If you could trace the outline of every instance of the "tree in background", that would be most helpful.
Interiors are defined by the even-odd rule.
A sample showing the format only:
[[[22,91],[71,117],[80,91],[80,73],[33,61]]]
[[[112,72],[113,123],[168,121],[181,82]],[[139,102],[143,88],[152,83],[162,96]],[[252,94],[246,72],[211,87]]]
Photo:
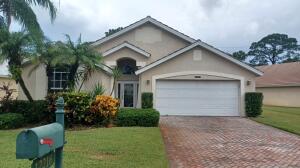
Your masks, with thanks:
[[[297,56],[298,55],[299,47],[297,44],[297,42],[296,38],[292,38],[287,35],[283,34],[279,34],[275,33],[276,34],[271,34],[261,39],[260,41],[252,43],[250,47],[248,54],[251,59],[250,60],[250,64],[255,65],[260,65],[275,64],[284,62],[286,60],[290,60]]]
[[[246,52],[239,50],[241,51],[239,51],[232,53],[232,57],[242,62],[245,62],[247,57],[247,53],[244,53]]]
[[[55,19],[56,15],[56,9],[54,5],[51,0],[0,0],[0,10],[2,13],[5,20],[6,26],[9,28],[11,24],[12,20],[12,18],[18,22],[27,30],[32,34],[35,35],[39,35],[41,38],[43,34],[39,24],[36,16],[32,8],[30,7],[35,6],[39,6],[44,8],[48,10],[52,21]]]
[[[105,35],[106,37],[111,35],[123,29],[123,27],[119,27],[115,29],[109,29],[106,33],[105,31]]]
[[[289,58],[283,61],[282,63],[286,63],[295,62],[299,62],[300,60],[300,56],[299,55],[297,56],[292,57],[294,58]]]
[[[5,20],[3,16],[0,16],[0,29],[6,28],[6,25]]]
[[[36,53],[36,46],[30,34],[26,32],[10,32],[6,29],[0,29],[0,63],[2,63],[7,60],[8,61],[9,71],[11,73],[12,77],[16,82],[17,83],[19,83],[24,93],[29,101],[33,101],[32,97],[26,86],[22,76],[22,66],[23,62],[27,59],[30,60]]]

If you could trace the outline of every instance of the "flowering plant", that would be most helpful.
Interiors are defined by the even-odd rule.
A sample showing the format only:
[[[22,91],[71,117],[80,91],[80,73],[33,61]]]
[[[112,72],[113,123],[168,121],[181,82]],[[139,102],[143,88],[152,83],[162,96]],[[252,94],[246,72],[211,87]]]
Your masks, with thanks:
[[[96,95],[95,101],[92,102],[90,110],[90,115],[86,117],[86,121],[89,123],[91,123],[96,120],[96,122],[100,120],[105,120],[111,123],[111,121],[116,115],[118,111],[120,103],[119,104],[119,100],[114,98],[110,96],[104,95],[98,95],[97,97]]]

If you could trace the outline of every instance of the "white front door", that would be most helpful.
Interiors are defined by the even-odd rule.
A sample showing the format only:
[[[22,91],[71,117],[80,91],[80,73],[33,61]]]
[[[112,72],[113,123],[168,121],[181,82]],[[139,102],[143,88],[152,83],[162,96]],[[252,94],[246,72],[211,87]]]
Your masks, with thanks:
[[[117,93],[117,97],[121,102],[120,106],[123,107],[136,107],[137,103],[138,87],[138,82],[136,81],[120,81],[117,83],[117,87],[116,89]]]
[[[208,116],[239,116],[239,81],[190,81],[184,80],[180,81],[174,80],[158,80],[156,87],[156,93],[155,108],[160,111],[161,115],[185,115]]]

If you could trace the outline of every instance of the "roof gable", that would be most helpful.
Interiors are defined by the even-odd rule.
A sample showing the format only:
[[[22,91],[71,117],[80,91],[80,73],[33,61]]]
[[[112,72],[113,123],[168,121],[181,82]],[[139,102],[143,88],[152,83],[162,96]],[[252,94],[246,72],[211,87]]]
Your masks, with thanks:
[[[247,70],[257,75],[261,75],[264,74],[260,71],[252,67],[233,58],[227,54],[205,43],[201,41],[198,41],[188,46],[178,50],[146,66],[136,71],[136,73],[137,75],[142,73],[167,61],[173,58],[198,46],[202,47],[223,58],[234,63]]]
[[[140,48],[132,44],[129,44],[131,43],[125,41],[125,42],[110,49],[104,52],[102,55],[105,57],[120,50],[124,48],[128,48],[146,57],[150,57],[151,55],[151,54]]]
[[[91,46],[96,46],[110,40],[120,36],[130,31],[147,23],[151,23],[164,30],[174,35],[191,43],[194,43],[196,40],[174,29],[164,24],[149,16],[148,16],[145,18],[141,19],[141,20],[134,23],[115,33],[111,35],[98,40],[92,43]]]

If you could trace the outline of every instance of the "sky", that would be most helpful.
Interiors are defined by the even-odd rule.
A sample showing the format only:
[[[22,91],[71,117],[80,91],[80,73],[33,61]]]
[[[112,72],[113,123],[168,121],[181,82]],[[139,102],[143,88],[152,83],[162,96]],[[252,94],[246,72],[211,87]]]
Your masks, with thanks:
[[[300,0],[125,0],[53,0],[58,10],[57,17],[55,21],[51,23],[48,12],[40,8],[34,7],[36,13],[40,24],[46,36],[52,40],[64,40],[64,34],[69,34],[75,41],[81,33],[83,41],[93,41],[103,37],[105,32],[111,28],[124,27],[145,17],[150,16],[187,35],[208,43],[224,51],[231,53],[235,51],[242,50],[247,51],[252,42],[258,41],[263,37],[272,33],[283,33],[300,40],[300,9]],[[13,23],[12,28],[14,30],[20,29],[17,23]],[[3,67],[0,67],[0,72],[5,71]]]

